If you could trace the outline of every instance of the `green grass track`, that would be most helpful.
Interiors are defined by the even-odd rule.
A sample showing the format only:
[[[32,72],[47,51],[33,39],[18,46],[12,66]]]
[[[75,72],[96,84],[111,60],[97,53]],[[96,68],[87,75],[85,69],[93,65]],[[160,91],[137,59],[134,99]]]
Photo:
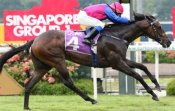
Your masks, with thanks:
[[[150,96],[138,96],[118,95],[117,96],[111,95],[98,95],[98,103],[99,104],[93,105],[89,102],[87,102],[82,99],[78,96],[76,95],[72,95],[74,96],[31,96],[30,99],[30,108],[34,111],[175,111],[175,97],[164,97],[160,98],[160,101],[158,102],[153,101]],[[23,96],[0,96],[0,111],[23,111]]]

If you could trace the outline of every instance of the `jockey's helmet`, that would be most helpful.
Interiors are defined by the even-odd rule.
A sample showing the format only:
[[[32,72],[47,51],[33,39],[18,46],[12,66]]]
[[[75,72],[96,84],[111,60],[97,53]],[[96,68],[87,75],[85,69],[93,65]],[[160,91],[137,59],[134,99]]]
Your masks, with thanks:
[[[123,12],[123,7],[119,2],[115,2],[110,5],[110,6],[113,10],[119,14],[122,14]]]

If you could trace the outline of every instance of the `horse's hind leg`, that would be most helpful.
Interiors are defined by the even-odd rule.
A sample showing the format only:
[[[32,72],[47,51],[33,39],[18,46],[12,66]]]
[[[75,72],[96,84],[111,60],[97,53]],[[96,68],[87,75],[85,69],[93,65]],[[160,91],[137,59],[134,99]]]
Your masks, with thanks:
[[[34,64],[35,69],[33,74],[32,75],[32,76],[29,81],[26,85],[25,88],[24,103],[24,109],[29,109],[29,97],[31,90],[36,83],[40,80],[42,79],[40,78],[42,78],[44,74],[48,72],[49,69],[50,71],[50,67],[48,65],[44,64],[38,60],[38,59],[33,56],[32,55],[32,59]]]
[[[93,104],[96,104],[98,102],[96,101],[85,94],[76,87],[72,81],[69,75],[69,73],[66,66],[65,61],[66,60],[60,60],[58,64],[57,63],[57,68],[56,68],[58,71],[59,72],[59,76],[63,82],[65,86],[66,86],[72,90],[84,99],[84,100],[89,101]]]
[[[150,79],[156,86],[155,89],[159,91],[161,91],[160,85],[159,84],[155,77],[153,76],[147,68],[147,67],[142,64],[134,62],[134,61],[127,60],[126,63],[132,68],[137,68],[144,71]]]

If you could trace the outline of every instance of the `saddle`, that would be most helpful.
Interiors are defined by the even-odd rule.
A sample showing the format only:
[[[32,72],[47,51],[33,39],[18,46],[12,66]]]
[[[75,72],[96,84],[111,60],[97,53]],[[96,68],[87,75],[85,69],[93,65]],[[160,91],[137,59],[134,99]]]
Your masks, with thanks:
[[[84,31],[85,30],[76,31],[70,30],[66,30],[65,33],[65,47],[66,51],[71,51],[79,53],[91,55],[92,53],[92,52],[96,54],[97,51],[93,50],[95,49],[95,46],[91,46],[87,45],[82,42],[87,32],[86,30]],[[94,38],[94,42],[97,43],[97,41],[99,38],[100,34],[99,34]]]

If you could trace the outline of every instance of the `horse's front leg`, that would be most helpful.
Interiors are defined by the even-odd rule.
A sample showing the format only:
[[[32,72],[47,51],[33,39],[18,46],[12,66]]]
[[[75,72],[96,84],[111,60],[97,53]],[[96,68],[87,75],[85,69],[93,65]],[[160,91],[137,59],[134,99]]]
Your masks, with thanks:
[[[157,96],[152,90],[146,83],[140,75],[131,68],[130,67],[126,62],[121,56],[122,55],[120,55],[116,53],[110,53],[113,54],[108,56],[108,60],[110,63],[113,69],[119,70],[120,71],[132,77],[133,77],[141,83],[148,93],[152,95],[152,99],[157,101],[159,100]]]
[[[126,60],[126,63],[132,68],[137,68],[145,72],[152,82],[156,85],[155,89],[159,91],[161,91],[161,89],[159,84],[155,77],[153,76],[147,68],[147,67],[142,64],[129,60]]]
[[[146,83],[142,77],[136,72],[132,69],[123,61],[119,64],[118,65],[117,69],[122,72],[132,77],[133,77],[140,82],[147,91],[148,93],[152,95],[152,99],[158,101],[159,100],[157,96],[152,90]]]

